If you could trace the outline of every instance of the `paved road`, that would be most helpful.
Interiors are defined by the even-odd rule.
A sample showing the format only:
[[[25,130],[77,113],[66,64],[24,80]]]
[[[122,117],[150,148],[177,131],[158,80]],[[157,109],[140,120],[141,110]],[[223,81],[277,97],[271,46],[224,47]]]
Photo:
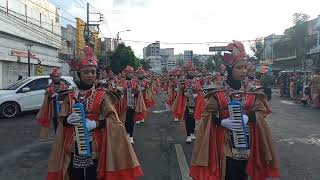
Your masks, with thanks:
[[[285,99],[280,99],[275,92],[271,101],[274,113],[270,116],[269,120],[273,133],[273,137],[276,142],[280,154],[282,178],[284,180],[320,180],[320,117],[320,110],[302,107],[291,102]],[[172,121],[172,117],[170,112],[163,111],[165,107],[160,102],[150,115],[150,117],[145,124],[137,125],[135,131],[135,142],[134,146],[146,175],[139,180],[183,180],[188,179],[186,176],[192,152],[192,146],[184,143],[184,136],[178,130],[178,124]],[[45,174],[48,154],[52,140],[46,141],[40,141],[37,139],[39,128],[34,121],[35,113],[28,113],[13,119],[0,120],[0,179],[9,180],[36,180],[45,179]],[[160,96],[158,102],[162,101],[164,97]]]

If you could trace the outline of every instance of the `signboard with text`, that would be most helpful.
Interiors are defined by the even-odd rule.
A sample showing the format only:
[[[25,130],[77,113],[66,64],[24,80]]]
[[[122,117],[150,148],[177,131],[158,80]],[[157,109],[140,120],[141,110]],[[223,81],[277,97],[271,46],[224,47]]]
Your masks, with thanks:
[[[226,46],[216,46],[212,47],[209,47],[209,52],[213,52],[222,51],[227,51],[226,48]]]

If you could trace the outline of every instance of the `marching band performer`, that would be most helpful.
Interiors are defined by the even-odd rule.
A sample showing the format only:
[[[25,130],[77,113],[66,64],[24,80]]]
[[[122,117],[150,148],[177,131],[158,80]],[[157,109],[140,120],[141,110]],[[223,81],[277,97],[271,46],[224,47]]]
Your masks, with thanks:
[[[246,82],[252,84],[252,85],[258,87],[256,86],[261,86],[261,84],[260,80],[256,79],[256,73],[255,75],[256,70],[255,65],[253,63],[249,63],[247,69],[247,75]]]
[[[195,138],[194,132],[195,128],[195,123],[194,114],[196,102],[197,94],[195,90],[195,78],[194,80],[195,73],[195,69],[190,60],[186,68],[187,73],[185,79],[180,81],[179,83],[177,96],[174,102],[172,107],[174,114],[178,117],[179,121],[180,127],[187,134],[186,143],[191,143]]]
[[[178,94],[180,90],[178,89],[183,86],[183,82],[185,81],[183,78],[183,73],[181,68],[179,67],[177,67],[174,72],[174,77],[171,82],[171,87],[169,91],[170,103],[170,104],[174,119],[174,122],[179,122],[183,117],[184,111],[175,109],[177,108],[175,104],[174,106],[175,101],[178,101]]]
[[[138,89],[138,97],[137,102],[139,102],[138,104],[142,105],[141,108],[136,108],[136,113],[135,114],[134,121],[135,119],[136,124],[144,123],[146,118],[147,112],[146,95],[146,89],[147,83],[145,79],[144,80],[145,73],[144,69],[141,67],[139,67],[136,71],[137,80],[138,86],[137,91]],[[137,110],[138,109],[140,109],[140,112],[138,111]]]
[[[133,78],[134,76],[134,68],[130,66],[127,66],[124,70],[125,76],[126,74],[126,79],[121,82],[121,87],[123,88],[124,94],[122,101],[122,111],[123,117],[123,121],[125,124],[126,129],[130,143],[134,144],[133,134],[135,122],[134,118],[137,111],[138,112],[145,112],[146,110],[145,105],[143,101],[143,96],[141,99],[141,94],[138,89],[138,85],[137,81]]]
[[[76,89],[65,95],[59,117],[59,124],[52,148],[49,158],[47,180],[133,180],[142,175],[143,173],[133,148],[129,142],[123,125],[119,119],[115,107],[115,98],[113,94],[108,91],[96,88],[95,84],[97,69],[97,62],[90,47],[84,49],[86,56],[79,61],[76,67],[80,81]],[[91,152],[88,156],[80,154],[79,145],[83,142],[78,139],[83,135],[75,129],[82,124],[88,129],[88,140]],[[81,103],[84,107],[86,121],[82,120],[84,117],[73,110],[74,103]]]
[[[52,80],[51,84],[50,84],[46,90],[44,100],[42,105],[36,117],[37,121],[41,126],[40,134],[40,138],[48,138],[48,133],[51,121],[52,121],[54,128],[55,132],[56,132],[58,125],[58,114],[60,110],[60,102],[59,93],[60,91],[68,89],[68,87],[61,79],[61,73],[59,68],[53,68],[51,73],[50,76]]]
[[[242,43],[235,41],[226,47],[232,54],[225,53],[224,60],[228,64],[227,69],[228,73],[227,80],[223,82],[223,89],[213,91],[206,95],[206,106],[201,119],[193,152],[190,172],[190,176],[196,180],[245,180],[249,178],[255,180],[264,180],[269,177],[279,177],[279,164],[277,154],[271,138],[271,132],[266,120],[266,117],[271,110],[267,103],[266,96],[260,92],[255,92],[250,84],[242,83],[246,76],[247,70],[247,64],[244,60],[245,55],[245,51]],[[230,101],[242,104],[242,111],[237,111],[237,118],[240,117],[242,123],[237,123],[234,116],[230,117],[229,111]],[[236,139],[240,133],[245,137],[241,141]],[[244,148],[239,148],[241,144]]]
[[[187,134],[186,143],[191,143],[193,139],[194,141],[196,138],[194,134],[195,130],[195,121],[194,116],[196,101],[197,95],[198,97],[196,86],[196,82],[194,78],[195,76],[195,70],[196,70],[191,61],[189,61],[187,66],[186,68],[187,72],[186,77],[187,80],[184,87],[184,94],[186,97],[186,105],[184,114],[184,118],[186,130]]]
[[[220,70],[214,77],[214,81],[216,86],[221,87],[222,85],[222,81],[223,83],[226,79],[227,75],[226,66],[223,64],[220,65]]]
[[[171,96],[173,95],[172,93],[173,91],[172,82],[174,78],[173,75],[173,70],[171,70],[168,74],[168,76],[167,77],[163,77],[163,91],[165,92],[166,98],[165,105],[167,110],[169,110],[171,108],[172,104],[172,100]]]

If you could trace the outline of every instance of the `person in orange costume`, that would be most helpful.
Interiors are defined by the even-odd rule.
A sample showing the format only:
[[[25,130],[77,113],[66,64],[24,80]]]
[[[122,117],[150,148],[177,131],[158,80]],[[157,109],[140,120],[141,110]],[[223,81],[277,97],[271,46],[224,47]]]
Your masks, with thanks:
[[[145,77],[145,73],[146,73],[142,67],[140,67],[136,70],[136,74],[138,86],[138,98],[140,97],[139,101],[143,101],[140,103],[143,103],[143,111],[135,113],[135,120],[136,124],[144,123],[147,115],[148,104],[147,103],[149,99],[146,99],[146,92],[148,88],[147,87],[147,80],[143,77]]]
[[[255,74],[256,70],[255,65],[253,63],[249,63],[247,67],[248,71],[247,75],[246,82],[251,84],[256,87],[261,86],[261,84],[260,80],[255,77],[257,75]]]
[[[56,132],[58,125],[58,114],[60,110],[60,97],[59,93],[69,88],[68,87],[63,81],[61,81],[61,75],[60,69],[55,67],[56,68],[53,68],[51,73],[50,76],[52,80],[52,82],[48,87],[46,90],[44,100],[42,105],[38,113],[36,118],[38,123],[41,127],[40,134],[40,138],[46,139],[48,136],[51,120],[54,126],[54,131]]]
[[[226,47],[231,54],[225,52],[224,60],[227,65],[228,77],[223,83],[224,87],[221,89],[213,91],[206,95],[206,104],[199,127],[193,152],[190,172],[190,176],[195,180],[247,180],[249,177],[253,180],[264,180],[270,177],[278,178],[280,175],[279,164],[275,146],[272,141],[270,128],[267,123],[266,118],[270,110],[265,95],[260,92],[256,92],[251,84],[242,83],[246,79],[247,68],[247,64],[244,60],[245,55],[245,51],[242,43],[235,41]],[[231,117],[230,119],[228,104],[230,100],[237,101],[242,103],[242,123],[236,123]],[[239,148],[236,144],[233,138],[234,132],[242,131],[245,126],[246,148]]]
[[[132,146],[128,141],[126,132],[122,124],[119,119],[115,109],[115,98],[113,94],[107,91],[95,88],[95,84],[97,73],[97,62],[91,47],[86,47],[84,49],[86,56],[79,61],[75,69],[77,69],[80,82],[73,91],[64,96],[64,98],[59,116],[59,123],[57,131],[48,161],[48,167],[47,180],[134,180],[143,175],[139,162]],[[78,144],[75,131],[75,127],[82,123],[87,127],[89,144],[91,151],[88,157],[79,153]],[[73,104],[78,103],[83,104],[86,119],[83,122],[83,118],[80,114],[73,111]]]
[[[185,80],[184,79],[182,75],[182,69],[179,67],[177,67],[174,72],[174,77],[171,82],[171,87],[169,91],[170,102],[172,113],[173,113],[174,121],[177,122],[183,118],[184,114],[184,110],[177,110],[177,105],[178,104],[174,105],[175,101],[178,101],[178,97],[180,86],[183,86]]]

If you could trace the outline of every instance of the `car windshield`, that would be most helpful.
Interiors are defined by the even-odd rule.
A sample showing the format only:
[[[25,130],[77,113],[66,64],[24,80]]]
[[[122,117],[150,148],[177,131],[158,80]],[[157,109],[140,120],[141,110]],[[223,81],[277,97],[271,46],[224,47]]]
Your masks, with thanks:
[[[8,87],[2,89],[7,90],[15,90],[27,82],[31,80],[28,78],[20,80],[13,84],[8,86]]]

